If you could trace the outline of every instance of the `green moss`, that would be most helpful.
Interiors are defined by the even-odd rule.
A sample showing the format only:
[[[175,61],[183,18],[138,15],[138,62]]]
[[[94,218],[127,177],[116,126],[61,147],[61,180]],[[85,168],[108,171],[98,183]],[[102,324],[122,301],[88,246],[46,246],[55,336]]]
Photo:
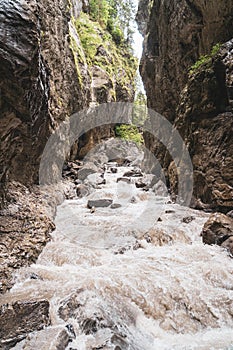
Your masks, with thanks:
[[[77,75],[80,86],[82,87],[83,85],[82,77],[79,65],[81,61],[81,63],[85,63],[85,57],[81,49],[82,48],[79,48],[74,38],[70,34],[70,47],[72,51],[76,68]]]
[[[111,97],[111,98],[115,103],[116,101],[116,93],[115,89],[110,89],[109,93]]]
[[[92,63],[97,52],[97,48],[102,44],[103,40],[102,36],[102,32],[100,28],[100,25],[96,22],[90,21],[90,20],[87,14],[82,13],[78,19],[76,20],[75,25],[77,31],[80,37],[81,42],[87,58],[89,64],[91,64]]]
[[[191,75],[196,72],[199,68],[200,67],[205,64],[211,63],[213,57],[217,55],[221,47],[221,44],[217,43],[217,44],[213,46],[210,54],[206,55],[202,55],[191,67],[189,71],[189,75]]]
[[[221,48],[221,44],[219,43],[218,43],[212,47],[211,54],[212,57],[219,53],[219,52]]]
[[[72,9],[72,4],[71,0],[67,0],[67,3],[66,8],[67,12],[69,12],[70,13]]]
[[[132,125],[122,124],[117,126],[116,126],[115,130],[116,136],[121,138],[125,140],[132,141],[140,145],[143,144],[143,137],[141,133],[139,131],[137,127],[138,126]]]

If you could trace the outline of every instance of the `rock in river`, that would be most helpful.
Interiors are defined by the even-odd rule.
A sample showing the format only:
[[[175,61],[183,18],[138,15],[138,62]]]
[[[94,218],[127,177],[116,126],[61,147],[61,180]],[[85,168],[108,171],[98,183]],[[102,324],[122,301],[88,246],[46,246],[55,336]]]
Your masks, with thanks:
[[[202,238],[204,243],[208,244],[212,244],[223,245],[225,242],[224,246],[226,246],[227,241],[232,237],[233,237],[233,220],[232,218],[220,213],[213,213],[205,224],[202,231]]]
[[[97,208],[98,207],[109,207],[113,202],[113,200],[109,199],[99,199],[95,200],[89,200],[87,204],[87,206],[90,210],[93,207]]]
[[[18,342],[25,338],[26,338],[27,334],[36,330],[40,330],[49,325],[50,322],[49,317],[49,302],[46,300],[42,300],[38,301],[17,301],[10,305],[6,304],[0,306],[0,322],[1,326],[0,331],[0,348],[7,349],[13,346]]]

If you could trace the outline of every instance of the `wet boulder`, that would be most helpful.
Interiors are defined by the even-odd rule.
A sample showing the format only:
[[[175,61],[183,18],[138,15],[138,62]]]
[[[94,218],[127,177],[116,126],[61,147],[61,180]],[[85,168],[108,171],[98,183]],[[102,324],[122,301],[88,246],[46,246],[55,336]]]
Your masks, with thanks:
[[[118,171],[119,170],[115,167],[111,167],[110,169],[111,173],[117,173]]]
[[[81,198],[90,194],[90,189],[87,185],[83,184],[80,184],[76,187],[76,191],[77,197]]]
[[[155,175],[151,174],[146,174],[144,175],[143,176],[143,177],[139,179],[135,182],[135,186],[138,188],[143,188],[148,190],[153,187],[156,183],[156,181],[157,177]]]
[[[228,239],[223,242],[221,246],[228,250],[231,256],[233,257],[233,234],[232,236],[228,238]]]
[[[78,172],[82,167],[80,163],[78,162],[69,162],[64,165],[62,172],[63,177],[72,179],[73,180],[77,181],[78,176]]]
[[[95,187],[101,185],[106,184],[106,180],[104,178],[104,173],[92,173],[94,174],[89,174],[86,179],[84,183],[86,184],[90,184],[92,187],[97,188]]]
[[[30,334],[23,342],[23,349],[32,350],[38,349],[41,350],[57,350],[66,349],[66,348],[71,341],[75,338],[75,334],[74,333],[69,331],[69,327],[59,326],[57,327],[50,327],[34,334]]]
[[[232,218],[233,218],[233,210],[229,211],[226,215]]]
[[[227,245],[232,247],[232,244],[230,238],[233,238],[233,220],[232,218],[220,213],[213,213],[205,224],[201,233],[203,242],[206,244],[214,244],[221,245],[226,247]]]
[[[60,306],[58,310],[59,316],[62,319],[66,322],[71,318],[75,320],[78,324],[82,334],[88,335],[89,342],[88,343],[88,349],[107,349],[124,350],[129,349],[129,340],[125,331],[127,326],[135,323],[135,315],[129,306],[119,302],[115,306],[112,300],[107,298],[104,301],[96,291],[79,289],[66,297],[66,298],[60,301]],[[113,312],[109,312],[110,309]],[[73,350],[72,344],[70,344]]]
[[[118,203],[113,203],[110,208],[113,209],[117,209],[121,207],[122,207],[122,205]]]
[[[159,180],[152,188],[152,189],[155,194],[155,195],[162,196],[167,196],[168,194],[168,190],[165,183],[161,180]]]
[[[126,177],[121,177],[117,179],[117,183],[120,182],[124,182],[128,184],[132,183],[131,182],[131,179]]]
[[[143,175],[140,169],[133,169],[129,171],[128,171],[125,173],[124,173],[123,177],[142,177]]]
[[[137,188],[143,188],[147,187],[147,184],[141,179],[135,182],[136,189]]]
[[[184,217],[182,220],[182,222],[188,224],[194,220],[195,220],[195,217],[193,216],[186,216],[188,217]]]
[[[90,209],[94,207],[96,208],[99,207],[109,207],[113,202],[113,200],[109,199],[98,199],[94,200],[89,200],[87,204],[87,207]]]
[[[84,180],[91,174],[97,173],[99,170],[99,169],[95,164],[90,162],[91,163],[86,163],[78,172],[78,179],[82,180],[82,181]]]
[[[49,325],[50,321],[49,316],[49,303],[47,300],[29,301],[17,301],[11,304],[5,304],[0,306],[0,322],[1,326],[0,331],[0,348],[7,349],[13,346],[18,342],[25,338],[26,338],[27,334],[31,332],[40,330]]]

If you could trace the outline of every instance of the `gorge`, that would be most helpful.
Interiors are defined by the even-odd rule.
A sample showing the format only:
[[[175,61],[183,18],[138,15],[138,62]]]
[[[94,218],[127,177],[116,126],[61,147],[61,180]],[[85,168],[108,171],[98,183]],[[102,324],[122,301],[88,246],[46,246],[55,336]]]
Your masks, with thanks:
[[[115,18],[113,23],[110,13],[115,13],[114,1],[48,0],[0,0],[0,72],[1,76],[0,117],[0,181],[0,262],[0,349],[88,350],[107,349],[124,350],[233,349],[233,179],[232,142],[233,136],[233,1],[175,0],[140,0],[136,19],[144,40],[140,69],[147,97],[148,109],[134,105],[137,62]],[[118,128],[140,118],[134,142],[116,137]],[[180,194],[180,183],[184,176],[189,203]],[[183,142],[177,144],[177,130]],[[132,3],[125,0],[116,6]],[[128,129],[122,128],[123,137]],[[141,120],[147,117],[143,127]]]

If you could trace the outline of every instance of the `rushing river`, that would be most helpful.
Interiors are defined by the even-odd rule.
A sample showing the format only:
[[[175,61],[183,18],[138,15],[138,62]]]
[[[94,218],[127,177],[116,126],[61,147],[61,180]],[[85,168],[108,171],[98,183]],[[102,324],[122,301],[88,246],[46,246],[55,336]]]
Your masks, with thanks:
[[[53,233],[51,242],[45,247],[36,264],[19,271],[16,284],[10,292],[5,295],[6,302],[14,300],[44,298],[50,301],[51,326],[44,330],[36,332],[18,344],[14,349],[41,350],[58,349],[53,347],[53,330],[68,324],[72,327],[73,340],[68,344],[67,349],[87,350],[96,349],[134,350],[217,349],[233,349],[233,261],[219,246],[207,246],[202,244],[200,234],[203,225],[208,217],[207,213],[171,204],[168,197],[162,197],[135,187],[133,177],[130,184],[115,181],[131,168],[119,167],[117,174],[106,171],[106,184],[102,185],[88,196],[80,199],[67,200],[57,208],[56,229]],[[87,200],[107,197],[122,206],[114,209],[109,207],[93,210],[87,209]],[[28,278],[33,274],[39,278],[35,279]],[[190,216],[192,220],[182,220]]]

